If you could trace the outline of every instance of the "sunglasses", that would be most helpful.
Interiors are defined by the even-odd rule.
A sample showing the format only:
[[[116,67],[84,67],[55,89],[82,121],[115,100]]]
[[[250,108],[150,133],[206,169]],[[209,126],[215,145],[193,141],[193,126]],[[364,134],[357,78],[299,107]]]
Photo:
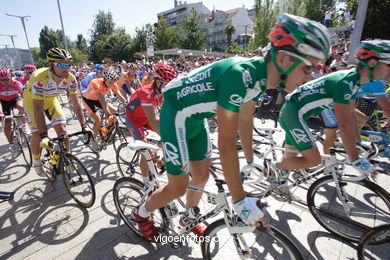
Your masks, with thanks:
[[[53,64],[59,68],[63,69],[67,69],[71,68],[72,64],[64,63],[60,63],[54,62]]]
[[[309,60],[291,52],[284,50],[280,50],[279,52],[285,53],[290,56],[300,60],[306,65],[305,72],[305,73],[309,75],[310,74],[315,70],[315,67],[313,63]]]
[[[11,78],[7,78],[3,79],[0,79],[0,81],[9,81],[10,79]]]

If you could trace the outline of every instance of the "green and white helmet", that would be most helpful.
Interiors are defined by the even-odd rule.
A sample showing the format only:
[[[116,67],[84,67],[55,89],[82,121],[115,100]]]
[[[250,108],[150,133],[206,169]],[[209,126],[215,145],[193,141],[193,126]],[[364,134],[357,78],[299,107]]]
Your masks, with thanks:
[[[331,44],[330,35],[328,29],[323,25],[317,22],[301,17],[285,13],[280,17],[279,17],[273,29],[270,33],[269,36],[272,46],[276,47],[291,46],[300,54],[304,56],[311,56],[325,61],[329,55]]]
[[[358,49],[355,53],[355,54],[359,60],[364,60],[372,58],[383,59],[389,59],[390,57],[390,40],[372,40],[368,41],[362,41]]]

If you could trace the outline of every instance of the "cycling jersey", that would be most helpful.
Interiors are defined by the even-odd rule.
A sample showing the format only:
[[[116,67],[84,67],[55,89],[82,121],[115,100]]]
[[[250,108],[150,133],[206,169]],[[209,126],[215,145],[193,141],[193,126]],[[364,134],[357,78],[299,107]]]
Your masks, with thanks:
[[[337,71],[328,75],[309,82],[298,88],[290,94],[286,96],[286,102],[280,111],[279,121],[286,134],[286,144],[293,145],[300,151],[308,150],[315,146],[315,141],[306,123],[305,122],[310,115],[318,115],[323,111],[327,109],[333,108],[333,103],[349,104],[350,100],[354,98],[359,89],[360,74],[355,68],[350,70]]]
[[[90,74],[89,72],[81,82],[81,86],[80,88],[81,92],[84,92],[85,90],[88,86],[91,81],[96,78],[96,72],[90,72]]]
[[[128,73],[123,73],[118,82],[118,86],[124,90],[126,94],[131,95],[131,87],[134,85],[133,82],[135,78],[135,74],[131,75],[127,75],[130,73],[126,72]],[[125,82],[129,82],[128,84]]]
[[[155,90],[152,84],[142,86],[131,95],[129,102],[126,106],[126,114],[129,120],[126,121],[130,132],[135,139],[138,140],[143,139],[145,136],[143,129],[145,127],[152,130],[150,126],[146,116],[144,112],[143,106],[147,106],[157,108],[162,105],[162,99],[163,98],[159,99]]]
[[[68,78],[64,79],[58,84],[51,78],[51,73],[49,68],[42,68],[35,71],[28,82],[26,88],[23,93],[23,102],[29,125],[33,133],[37,131],[34,112],[33,100],[43,100],[44,103],[43,108],[50,120],[53,120],[53,125],[62,124],[66,124],[66,119],[64,114],[56,97],[65,91],[69,91],[69,94],[78,94],[77,81],[73,74],[69,73]]]
[[[26,74],[24,75],[22,75],[19,79],[19,80],[23,86],[27,83],[30,78],[30,75]]]
[[[8,86],[6,86],[0,83],[0,100],[10,101],[15,99],[21,96],[23,86],[19,81],[11,79],[11,84]]]
[[[266,63],[264,58],[229,58],[191,71],[187,76],[181,75],[178,78],[174,79],[163,89],[164,101],[160,114],[160,131],[163,147],[167,171],[169,174],[179,175],[187,173],[189,169],[189,161],[203,160],[209,158],[211,153],[211,143],[208,137],[208,129],[206,119],[211,118],[216,114],[217,106],[218,105],[228,110],[238,113],[241,105],[251,100],[256,101],[261,92],[265,90],[267,77]]]
[[[98,98],[95,94],[99,93],[102,95],[104,95],[112,89],[113,91],[118,92],[118,87],[117,89],[116,85],[111,85],[111,87],[109,87],[104,83],[104,79],[102,78],[99,78],[92,80],[89,84],[86,90],[82,93],[83,97],[84,97],[90,100],[98,100]]]

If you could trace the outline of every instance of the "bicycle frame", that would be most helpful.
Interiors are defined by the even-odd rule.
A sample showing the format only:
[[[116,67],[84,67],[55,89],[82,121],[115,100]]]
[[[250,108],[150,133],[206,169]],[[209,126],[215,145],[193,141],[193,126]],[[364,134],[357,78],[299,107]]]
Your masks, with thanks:
[[[359,130],[361,134],[364,134],[369,136],[363,139],[367,139],[367,141],[378,143],[378,144],[383,145],[386,156],[390,159],[390,152],[389,139],[388,135],[384,132],[379,132],[364,130]]]

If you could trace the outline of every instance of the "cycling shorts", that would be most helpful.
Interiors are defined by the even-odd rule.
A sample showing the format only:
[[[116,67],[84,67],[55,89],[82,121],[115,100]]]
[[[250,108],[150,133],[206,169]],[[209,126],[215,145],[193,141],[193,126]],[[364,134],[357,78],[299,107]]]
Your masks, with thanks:
[[[83,104],[86,109],[89,115],[90,114],[95,113],[97,112],[97,108],[99,108],[103,109],[99,100],[94,100],[88,99],[84,97],[82,97],[83,101]]]
[[[320,115],[321,120],[324,128],[337,128],[338,126],[338,122],[337,120],[333,109],[327,109],[329,110],[324,110]]]
[[[153,130],[149,124],[144,125],[132,117],[132,114],[127,111],[126,112],[126,126],[134,140],[145,140],[145,133],[144,129]]]
[[[18,96],[14,99],[9,101],[4,100],[0,100],[3,112],[4,115],[6,116],[11,115],[11,111],[15,106],[16,108],[16,102],[22,100],[20,96]]]
[[[186,113],[186,110],[179,111],[173,106],[167,102],[164,102],[160,114],[160,122],[159,126],[162,144],[164,153],[165,165],[168,173],[172,175],[182,175],[189,172],[189,161],[194,161],[205,160],[211,158],[211,154],[212,144],[210,140],[207,119],[195,119],[189,118],[190,113]]]
[[[295,147],[299,152],[311,149],[315,147],[315,139],[311,133],[311,132],[303,118],[303,112],[295,104],[291,102],[287,102],[282,108],[280,112],[279,121],[281,127],[285,130],[286,134],[285,142],[287,145],[291,145]]]
[[[123,84],[122,87],[123,91],[124,90],[126,94],[131,95],[132,94],[130,86],[128,86],[125,84]]]
[[[66,118],[64,113],[57,98],[55,97],[51,97],[53,98],[48,98],[44,100],[44,111],[49,120],[52,121],[52,125],[54,126],[60,124],[66,124]],[[37,132],[38,130],[36,123],[34,111],[33,99],[31,98],[27,98],[26,92],[25,90],[23,99],[24,105],[24,110],[25,110],[28,123],[31,130],[31,132]]]

